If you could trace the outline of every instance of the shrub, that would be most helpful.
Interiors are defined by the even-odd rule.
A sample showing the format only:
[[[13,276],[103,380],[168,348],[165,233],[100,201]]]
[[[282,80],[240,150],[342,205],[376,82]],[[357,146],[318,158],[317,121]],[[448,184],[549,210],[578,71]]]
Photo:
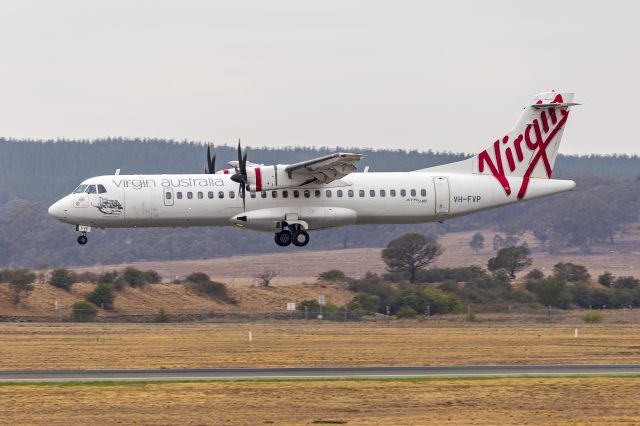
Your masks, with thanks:
[[[408,306],[403,306],[397,311],[396,316],[399,318],[415,318],[417,315],[417,313],[412,307]]]
[[[598,323],[602,322],[603,317],[602,313],[594,311],[590,311],[586,313],[582,316],[582,320],[586,323],[592,323],[590,324]]]
[[[156,315],[155,314],[154,321],[156,323],[167,323],[171,320],[170,319],[169,315],[166,313],[164,309],[160,309]]]
[[[97,274],[92,272],[86,271],[88,272],[84,272],[76,274],[76,278],[75,282],[94,283],[94,284],[98,283],[99,279],[100,279],[100,275]]]
[[[33,290],[35,286],[33,284],[36,279],[36,274],[26,269],[16,269],[12,270],[6,270],[3,272],[4,278],[9,284],[13,301],[17,306],[23,298],[23,293],[26,298]]]
[[[161,276],[156,271],[152,270],[146,270],[148,271],[144,271],[144,279],[146,283],[153,284],[160,283],[161,281]]]
[[[624,277],[619,277],[615,279],[613,283],[613,287],[618,288],[635,289],[640,287],[640,280],[634,277],[630,276],[622,276]]]
[[[571,294],[570,294],[565,281],[556,277],[550,277],[532,282],[532,290],[539,302],[545,306],[552,306],[560,308],[567,308],[571,298]]]
[[[54,269],[51,273],[49,283],[55,287],[63,289],[69,291],[77,279],[76,275],[71,271],[64,268]]]
[[[598,277],[598,283],[606,287],[611,287],[614,281],[614,275],[607,271],[606,270],[603,274]]]
[[[528,280],[538,280],[544,278],[544,274],[540,269],[534,268],[525,275],[524,278]]]
[[[226,303],[236,304],[238,302],[229,295],[226,285],[222,283],[211,281],[208,275],[199,272],[190,274],[187,278],[187,282],[192,290],[198,293]]]
[[[469,311],[466,315],[465,317],[466,321],[473,322],[477,320],[476,316],[473,312]]]
[[[345,281],[347,277],[343,271],[335,269],[333,269],[320,273],[318,276],[318,280],[325,281]]]
[[[97,315],[97,309],[92,305],[84,301],[80,301],[72,304],[72,309],[71,320],[78,322],[89,322],[94,321]]]
[[[123,271],[122,276],[125,284],[131,287],[135,288],[139,288],[144,287],[147,283],[145,279],[145,273],[142,271],[133,267],[128,267]]]
[[[317,312],[320,310],[320,306],[318,301],[316,300],[304,300],[297,304],[297,310],[304,311],[305,311],[305,309],[309,312]]]
[[[380,297],[376,295],[363,293],[355,296],[351,303],[349,308],[356,308],[352,304],[358,304],[359,308],[367,312],[377,312],[383,307],[380,304]]]
[[[349,290],[360,293],[372,294],[378,296],[380,300],[380,306],[386,306],[389,302],[391,298],[396,292],[395,290],[378,275],[368,272],[363,278],[349,281]]]
[[[586,267],[568,262],[564,263],[560,262],[554,265],[553,270],[555,276],[565,281],[570,282],[588,282],[591,276],[588,272]]]
[[[486,276],[487,272],[481,267],[476,265],[465,267],[443,268],[437,268],[421,269],[416,272],[416,281],[420,283],[429,283],[442,282],[447,280],[451,280],[457,282],[466,282]]]
[[[113,309],[116,296],[115,291],[112,285],[108,284],[98,284],[93,291],[88,294],[86,298],[87,301],[92,303],[97,306],[101,307],[105,309]]]

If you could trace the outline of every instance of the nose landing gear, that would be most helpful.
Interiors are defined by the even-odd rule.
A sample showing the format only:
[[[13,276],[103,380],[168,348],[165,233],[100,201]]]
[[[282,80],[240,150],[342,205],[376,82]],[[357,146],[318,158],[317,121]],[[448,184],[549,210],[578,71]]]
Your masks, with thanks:
[[[91,231],[91,227],[89,226],[80,225],[76,225],[76,231],[80,232],[81,234],[77,239],[78,244],[83,245],[87,244],[88,240],[86,234]]]
[[[275,243],[279,246],[283,247],[288,246],[292,243],[298,247],[302,247],[308,244],[310,239],[309,235],[306,231],[301,225],[297,224],[288,224],[285,222],[283,222],[282,230],[274,235]]]
[[[88,240],[87,236],[85,234],[81,234],[83,235],[78,236],[77,241],[80,245],[84,245],[87,244]]]

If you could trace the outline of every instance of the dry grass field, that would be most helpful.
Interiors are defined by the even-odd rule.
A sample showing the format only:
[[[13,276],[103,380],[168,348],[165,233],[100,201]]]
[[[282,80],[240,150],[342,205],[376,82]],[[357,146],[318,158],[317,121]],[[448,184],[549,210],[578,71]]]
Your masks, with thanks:
[[[273,281],[276,286],[296,284],[305,281],[310,282],[314,280],[318,273],[331,269],[341,269],[350,276],[357,277],[363,276],[367,271],[385,273],[385,266],[380,257],[381,248],[360,248],[317,251],[310,249],[291,249],[284,253],[226,257],[198,260],[143,262],[130,264],[139,268],[157,270],[166,280],[186,276],[195,271],[205,272],[214,279],[228,284],[232,286],[253,284],[255,275],[267,268],[278,270],[279,276]],[[535,252],[532,268],[538,268],[549,273],[556,262],[572,262],[585,265],[594,277],[607,270],[617,275],[640,275],[640,229],[630,229],[612,246],[603,246],[595,248],[593,254],[569,253],[557,255],[552,255],[546,252]],[[468,245],[473,233],[469,232],[448,233],[439,239],[446,251],[434,265],[449,267],[471,265],[486,266],[488,259],[495,255],[491,241],[496,232],[488,230],[483,231],[485,238],[485,248],[475,253]],[[120,269],[130,265],[100,265],[92,267],[74,269],[81,271],[103,272],[112,269]],[[521,242],[526,241],[534,251],[539,245],[532,235],[526,234],[521,237]]]
[[[639,424],[640,408],[637,404],[640,382],[638,378],[541,378],[428,380],[240,382],[168,383],[159,384],[45,385],[0,385],[0,423],[5,424],[30,424],[67,425],[72,419],[82,424],[169,425],[214,425],[227,424],[258,425],[268,424],[287,425],[322,424],[383,425],[455,425],[466,424],[521,425]]]
[[[573,326],[552,324],[530,325],[455,324],[422,322],[360,323],[275,322],[251,324],[39,324],[0,323],[0,370],[25,369],[180,368],[219,367],[365,366],[426,365],[521,364],[640,363],[640,328],[636,325],[614,325],[580,326],[579,338],[575,338]],[[253,342],[248,341],[249,329],[253,335]]]

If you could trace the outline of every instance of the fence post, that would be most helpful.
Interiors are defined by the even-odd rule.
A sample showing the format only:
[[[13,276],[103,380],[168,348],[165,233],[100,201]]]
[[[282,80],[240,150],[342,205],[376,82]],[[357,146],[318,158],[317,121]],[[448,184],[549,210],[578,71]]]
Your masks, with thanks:
[[[308,306],[305,305],[304,310],[304,319],[307,320],[308,320]]]
[[[346,305],[345,304],[345,308],[344,321],[347,322],[348,320],[348,309]]]

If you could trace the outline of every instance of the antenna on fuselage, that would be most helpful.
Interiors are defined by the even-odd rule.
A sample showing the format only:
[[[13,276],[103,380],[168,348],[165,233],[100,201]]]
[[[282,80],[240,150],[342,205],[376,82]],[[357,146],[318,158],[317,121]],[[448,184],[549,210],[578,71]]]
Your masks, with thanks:
[[[116,169],[115,173],[114,174],[114,175],[118,175],[120,174],[120,170],[121,170],[120,168]]]

